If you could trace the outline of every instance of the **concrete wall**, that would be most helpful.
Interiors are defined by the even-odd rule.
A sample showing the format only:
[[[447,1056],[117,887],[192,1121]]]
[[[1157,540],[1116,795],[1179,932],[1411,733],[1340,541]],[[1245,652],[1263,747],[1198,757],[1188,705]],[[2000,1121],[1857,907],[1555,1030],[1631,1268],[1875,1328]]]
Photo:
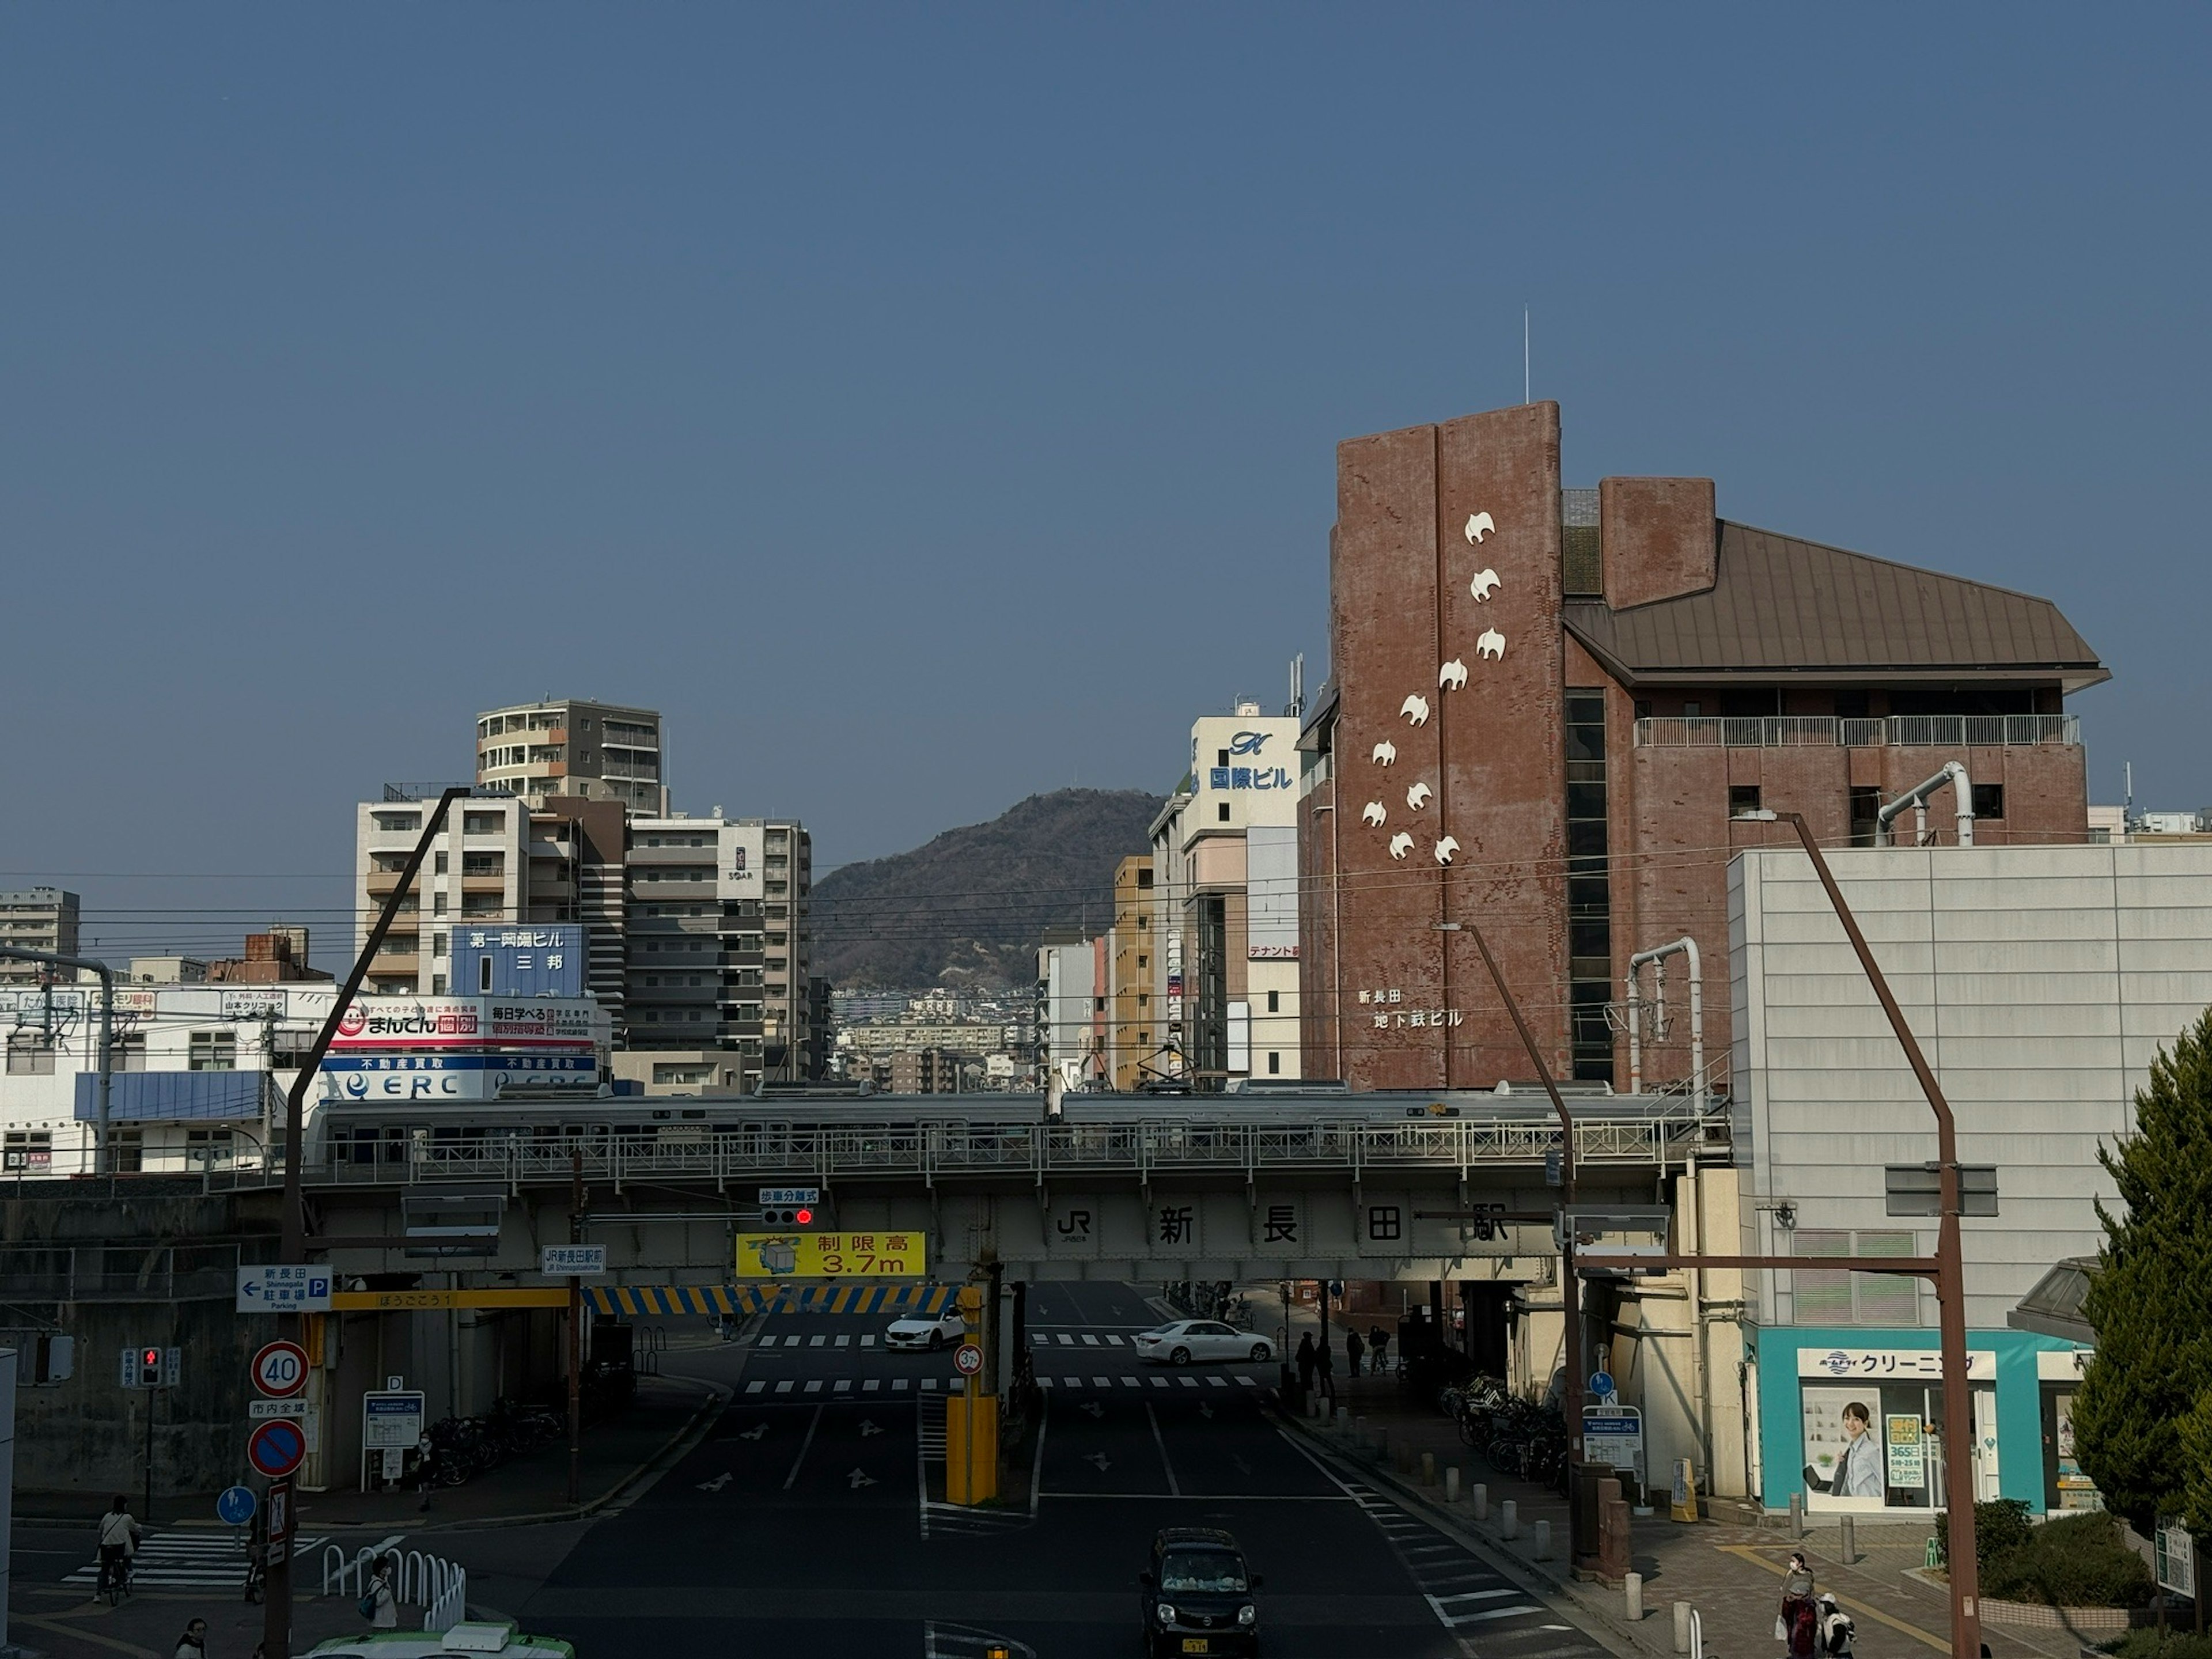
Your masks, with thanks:
[[[2094,1253],[2103,1238],[2094,1206],[2116,1195],[2095,1154],[2133,1124],[2132,1100],[2158,1054],[2212,1001],[2212,845],[1845,850],[1827,857],[1957,1116],[1961,1162],[1996,1166],[2001,1213],[1963,1222],[1969,1326],[2002,1329],[2007,1312],[2057,1258]],[[1735,1073],[1757,1193],[1796,1206],[1796,1231],[1863,1229],[1913,1234],[1924,1254],[1934,1247],[1935,1223],[1886,1215],[1883,1167],[1935,1158],[1933,1119],[1808,862],[1799,852],[1763,851],[1740,855],[1730,866]],[[1802,1322],[1786,1273],[1758,1288],[1768,1323]],[[1765,1211],[1748,1235],[1759,1249],[1792,1250]],[[1922,1295],[1920,1324],[1933,1322],[1933,1298]]]

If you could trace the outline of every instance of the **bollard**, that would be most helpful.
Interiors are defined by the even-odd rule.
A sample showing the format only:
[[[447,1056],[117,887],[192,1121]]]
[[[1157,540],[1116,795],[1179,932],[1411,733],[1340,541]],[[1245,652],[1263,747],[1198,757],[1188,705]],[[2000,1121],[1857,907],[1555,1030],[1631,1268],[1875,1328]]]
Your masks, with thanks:
[[[1473,1487],[1473,1501],[1474,1518],[1479,1522],[1487,1522],[1490,1512],[1489,1496],[1486,1483],[1476,1483]]]
[[[1692,1608],[1689,1601],[1677,1601],[1672,1604],[1674,1627],[1674,1651],[1680,1656],[1691,1654],[1692,1635]]]
[[[1363,1414],[1351,1419],[1353,1445],[1364,1448],[1370,1444],[1367,1418]]]
[[[1855,1521],[1852,1516],[1846,1514],[1841,1517],[1841,1553],[1844,1565],[1855,1565],[1858,1559],[1855,1541]]]
[[[1510,1498],[1503,1502],[1500,1513],[1500,1536],[1507,1540],[1517,1539],[1519,1532],[1517,1503]]]
[[[1457,1466],[1449,1466],[1445,1469],[1443,1476],[1445,1501],[1449,1504],[1457,1504],[1461,1496],[1461,1468]]]
[[[1424,1486],[1434,1486],[1437,1483],[1437,1469],[1434,1452],[1425,1451],[1420,1454],[1420,1484]]]
[[[1310,1419],[1320,1419],[1324,1417],[1326,1408],[1325,1402],[1317,1395],[1309,1397],[1307,1403],[1307,1413]]]
[[[1334,1407],[1334,1425],[1340,1433],[1346,1429],[1350,1420],[1349,1407],[1339,1404]]]
[[[1804,1524],[1804,1503],[1802,1492],[1792,1494],[1790,1499],[1788,1524],[1790,1536],[1794,1540],[1802,1540],[1805,1535]]]
[[[1644,1616],[1643,1595],[1643,1579],[1639,1573],[1631,1571],[1624,1575],[1623,1583],[1626,1618],[1631,1624],[1639,1623]]]
[[[1534,1558],[1539,1560],[1550,1559],[1552,1531],[1549,1519],[1539,1519],[1534,1524]]]

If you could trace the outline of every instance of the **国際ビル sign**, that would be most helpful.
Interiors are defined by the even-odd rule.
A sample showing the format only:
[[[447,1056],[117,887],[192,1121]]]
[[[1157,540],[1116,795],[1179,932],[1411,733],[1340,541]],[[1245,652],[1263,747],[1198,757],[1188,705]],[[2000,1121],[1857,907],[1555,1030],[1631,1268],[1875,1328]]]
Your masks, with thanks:
[[[734,1272],[738,1279],[835,1278],[919,1278],[927,1274],[925,1236],[920,1231],[790,1232],[738,1235]]]

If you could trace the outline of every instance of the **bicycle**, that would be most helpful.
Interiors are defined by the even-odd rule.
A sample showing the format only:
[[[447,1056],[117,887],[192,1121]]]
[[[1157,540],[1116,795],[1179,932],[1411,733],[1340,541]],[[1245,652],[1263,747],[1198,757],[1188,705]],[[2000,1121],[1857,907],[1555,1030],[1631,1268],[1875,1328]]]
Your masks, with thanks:
[[[130,1596],[132,1565],[131,1553],[127,1550],[112,1560],[103,1559],[100,1564],[99,1576],[95,1587],[95,1601],[105,1595],[110,1607],[116,1607]]]

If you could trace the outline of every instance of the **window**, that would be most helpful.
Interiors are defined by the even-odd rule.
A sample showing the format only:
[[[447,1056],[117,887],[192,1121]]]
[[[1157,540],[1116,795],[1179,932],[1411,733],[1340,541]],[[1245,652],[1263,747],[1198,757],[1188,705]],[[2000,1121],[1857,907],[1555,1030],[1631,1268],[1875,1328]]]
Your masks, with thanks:
[[[1699,718],[1702,713],[1702,705],[1698,700],[1686,700],[1683,706],[1683,718]]]
[[[4,1138],[4,1169],[10,1171],[21,1171],[27,1170],[49,1170],[52,1165],[52,1134],[51,1131],[8,1131]]]
[[[433,915],[446,915],[448,912],[448,898],[445,893],[441,892],[434,895]]]
[[[1859,1273],[1845,1269],[1816,1269],[1808,1267],[1794,1272],[1795,1322],[1802,1324],[1915,1325],[1920,1323],[1918,1281],[1909,1276]],[[1801,1229],[1793,1235],[1794,1253],[1803,1257],[1915,1255],[1915,1237],[1911,1231],[1833,1231]]]
[[[188,1168],[228,1167],[234,1161],[234,1133],[227,1128],[188,1129],[186,1135],[186,1164]]]
[[[146,1069],[146,1036],[142,1031],[115,1036],[111,1042],[111,1067],[112,1071],[143,1073]]]
[[[189,1040],[188,1069],[196,1072],[236,1070],[236,1035],[232,1030],[191,1032]]]
[[[447,975],[441,974],[433,974],[431,983],[431,992],[433,995],[446,994],[447,988]]]
[[[433,932],[433,958],[445,958],[448,954],[448,945],[449,935],[442,932]]]
[[[11,1075],[51,1075],[55,1072],[54,1046],[40,1031],[18,1031],[11,1034],[8,1041],[7,1073]]]
[[[1569,954],[1571,1058],[1576,1079],[1610,1082],[1613,1075],[1613,1040],[1605,1015],[1613,995],[1609,861],[1609,801],[1606,751],[1605,696],[1601,688],[1569,689],[1565,695],[1565,734],[1566,895]]]
[[[1279,1051],[1269,1051],[1267,1057],[1267,1070],[1269,1074],[1280,1074]]]
[[[1231,807],[1229,803],[1222,802],[1217,805],[1217,822],[1228,823],[1231,819]]]
[[[465,877],[501,876],[504,872],[503,854],[494,852],[468,852],[464,854],[463,873]]]
[[[1733,820],[1762,810],[1761,788],[1759,785],[1731,785],[1729,790],[1729,815]]]
[[[1940,1176],[1937,1164],[1931,1164],[1887,1166],[1885,1170],[1885,1214],[1894,1217],[1935,1217],[1940,1215]],[[1996,1167],[1961,1165],[1960,1169],[1961,1215],[1991,1217],[1999,1215]]]
[[[464,834],[468,836],[481,835],[495,835],[501,833],[505,823],[505,814],[494,811],[468,811],[464,813]]]
[[[1106,1000],[1103,996],[1094,997],[1094,1012],[1104,1012]]]
[[[1217,751],[1217,766],[1225,767],[1230,764],[1230,750],[1224,748]]]
[[[380,811],[372,814],[372,823],[378,831],[418,831],[421,826],[421,817],[418,812]]]
[[[447,874],[449,871],[448,853],[442,849],[435,852],[434,872],[439,875]]]
[[[1267,994],[1267,1011],[1271,1013],[1280,1012],[1279,1000],[1279,990],[1270,989]]]
[[[1972,789],[1972,802],[1974,817],[1978,819],[2003,820],[2004,815],[2004,786],[2001,784],[1974,784]]]

